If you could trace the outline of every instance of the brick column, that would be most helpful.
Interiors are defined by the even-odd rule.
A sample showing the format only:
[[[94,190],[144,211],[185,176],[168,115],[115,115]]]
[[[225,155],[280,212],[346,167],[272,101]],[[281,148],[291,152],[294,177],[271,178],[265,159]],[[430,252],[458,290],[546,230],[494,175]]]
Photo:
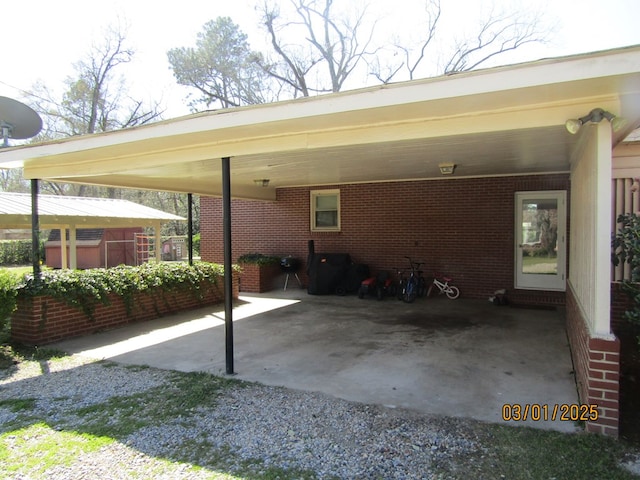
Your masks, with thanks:
[[[620,360],[620,343],[617,338],[607,339],[590,336],[586,323],[576,302],[571,289],[567,290],[567,331],[570,344],[580,402],[587,405],[598,405],[598,420],[586,422],[586,431],[614,436],[619,434],[619,382]]]

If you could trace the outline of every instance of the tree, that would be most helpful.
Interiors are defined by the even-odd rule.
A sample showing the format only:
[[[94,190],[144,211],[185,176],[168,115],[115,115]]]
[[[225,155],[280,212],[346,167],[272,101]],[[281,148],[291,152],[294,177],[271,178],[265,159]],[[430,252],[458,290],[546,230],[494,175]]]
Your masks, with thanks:
[[[66,77],[66,89],[60,101],[44,84],[36,85],[36,101],[35,108],[48,119],[41,135],[47,138],[55,138],[115,130],[145,124],[160,118],[162,113],[157,104],[146,106],[140,101],[127,96],[124,78],[115,74],[118,67],[131,61],[134,51],[126,45],[126,31],[121,27],[109,27],[105,33],[101,44],[93,45],[86,57],[74,65],[75,76]]]
[[[145,124],[161,118],[162,113],[157,104],[147,105],[128,96],[126,84],[122,77],[117,75],[119,68],[133,59],[134,51],[127,46],[125,30],[118,27],[107,30],[101,43],[92,47],[86,56],[74,65],[75,75],[67,77],[63,94],[57,95],[43,84],[37,84],[31,96],[31,105],[43,118],[43,131],[30,142],[38,142],[77,135],[110,131]],[[116,198],[129,200],[186,217],[186,195],[166,192],[141,191],[76,184],[41,182],[41,193]],[[22,171],[17,170],[0,170],[0,189],[4,191],[24,192],[29,190],[29,185],[22,177]],[[164,226],[163,234],[183,234],[186,230],[184,223],[173,222]]]
[[[365,20],[367,8],[357,11],[350,17],[342,13],[335,13],[333,0],[290,0],[294,19],[289,20],[282,15],[280,7],[276,4],[265,2],[260,8],[263,26],[267,31],[273,51],[273,62],[263,65],[264,70],[283,85],[291,88],[293,97],[308,96],[313,93],[334,92],[341,91],[346,81],[363,60],[375,51],[368,51],[375,31],[371,24],[363,35],[362,29],[367,27]],[[305,40],[293,43],[286,40],[288,38],[299,38]]]
[[[405,40],[396,40],[387,58],[393,59],[391,62],[381,64],[377,58],[371,64],[371,74],[382,83],[388,83],[401,77],[406,79],[413,80],[430,68],[436,74],[449,74],[476,69],[498,56],[502,56],[528,44],[544,43],[548,40],[550,29],[544,22],[544,16],[541,11],[527,10],[499,11],[492,7],[487,14],[480,17],[475,28],[467,31],[462,35],[444,39],[441,25],[443,14],[440,0],[424,0],[424,9],[420,39],[416,42],[409,42]],[[439,49],[440,59],[428,53]],[[451,45],[448,49],[442,45]]]
[[[386,37],[391,28],[385,28],[382,20],[370,18],[367,4],[360,6],[354,3],[338,2],[331,0],[262,0],[257,7],[269,48],[259,53],[250,48],[247,36],[228,18],[219,18],[206,24],[197,37],[196,47],[169,50],[168,57],[178,83],[195,88],[201,95],[190,104],[195,108],[199,103],[208,106],[217,102],[223,108],[340,91],[348,85],[363,85],[372,77],[382,83],[431,75],[438,64],[440,69],[436,73],[453,73],[476,68],[499,56],[531,43],[544,42],[547,36],[542,20],[542,14],[529,11],[500,12],[492,9],[478,24],[476,29],[463,36],[448,39],[453,48],[442,48],[442,12],[440,0],[424,0],[423,20],[418,42],[410,42],[405,31],[402,38],[391,41]],[[419,12],[402,11],[406,17],[413,19]]]
[[[195,47],[185,47],[172,49],[166,54],[178,84],[193,87],[201,93],[189,104],[193,108],[202,103],[208,108],[217,103],[223,108],[234,107],[251,104],[264,103],[271,100],[269,95],[268,80],[262,67],[263,62],[260,54],[251,50],[247,41],[247,37],[229,17],[220,17],[204,24],[202,32],[198,33]]]

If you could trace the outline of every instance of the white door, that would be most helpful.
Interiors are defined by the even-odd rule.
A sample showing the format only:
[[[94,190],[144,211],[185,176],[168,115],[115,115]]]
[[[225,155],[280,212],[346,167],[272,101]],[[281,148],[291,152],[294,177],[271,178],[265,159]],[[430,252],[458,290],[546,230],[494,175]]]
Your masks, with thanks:
[[[566,280],[566,191],[540,191],[536,192],[516,192],[515,211],[515,288],[520,289],[551,290],[565,291]]]

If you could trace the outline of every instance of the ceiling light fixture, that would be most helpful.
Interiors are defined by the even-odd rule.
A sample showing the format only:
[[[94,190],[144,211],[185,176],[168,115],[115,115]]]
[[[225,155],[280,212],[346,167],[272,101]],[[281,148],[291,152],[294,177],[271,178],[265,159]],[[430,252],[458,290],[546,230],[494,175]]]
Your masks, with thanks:
[[[452,163],[442,163],[440,164],[439,165],[440,173],[443,175],[449,175],[453,174],[456,167],[456,164]]]
[[[268,179],[255,179],[254,182],[255,185],[261,187],[268,187],[270,182],[270,180]]]
[[[570,119],[566,121],[565,125],[568,131],[572,134],[576,134],[586,122],[598,123],[606,118],[611,124],[613,130],[618,131],[625,123],[624,119],[616,116],[600,108],[598,108],[591,110],[588,115],[575,119]]]

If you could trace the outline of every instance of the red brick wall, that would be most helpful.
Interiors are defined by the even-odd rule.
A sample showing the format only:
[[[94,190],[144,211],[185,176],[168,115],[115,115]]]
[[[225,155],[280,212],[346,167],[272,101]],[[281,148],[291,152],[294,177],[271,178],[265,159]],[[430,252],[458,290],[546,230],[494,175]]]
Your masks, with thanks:
[[[276,282],[283,276],[281,270],[280,265],[265,265],[261,266],[253,264],[240,264],[241,271],[239,274],[239,290],[243,292],[260,293],[270,291],[276,286]],[[281,284],[284,285],[284,279]]]
[[[622,325],[628,321],[624,317],[625,311],[631,308],[633,304],[633,302],[623,290],[621,282],[611,282],[611,328],[617,335]]]
[[[97,305],[93,319],[89,319],[82,311],[50,297],[18,298],[18,308],[11,317],[11,334],[12,340],[30,345],[41,345],[73,337],[119,327],[134,322],[150,320],[169,314],[223,302],[224,298],[222,278],[218,285],[204,284],[201,291],[203,298],[198,300],[190,291],[172,292],[155,296],[145,293],[135,295],[133,312],[128,313],[122,299],[116,295],[110,296],[111,304],[106,306],[101,304]],[[238,298],[238,282],[234,281],[233,297]]]
[[[579,397],[582,404],[591,405],[598,404],[599,418],[594,422],[587,422],[586,427],[587,431],[617,436],[619,431],[619,382],[620,360],[620,342],[616,339],[610,340],[591,337],[588,331],[587,326],[571,290],[567,290],[567,329],[575,371]]]
[[[508,288],[511,300],[527,303],[564,304],[564,292],[513,291],[514,275],[514,192],[519,191],[548,190],[569,190],[569,175],[523,176],[340,185],[342,232],[332,233],[310,233],[309,190],[317,188],[277,188],[277,202],[232,201],[233,260],[246,253],[285,255],[291,254],[306,263],[308,240],[314,240],[316,253],[349,253],[355,262],[369,265],[371,271],[407,266],[406,255],[426,262],[425,273],[436,271],[451,276],[460,288],[463,296],[471,298],[487,298],[497,289]],[[202,197],[201,202],[201,254],[204,261],[219,262],[223,261],[222,224],[222,203],[220,199]]]

